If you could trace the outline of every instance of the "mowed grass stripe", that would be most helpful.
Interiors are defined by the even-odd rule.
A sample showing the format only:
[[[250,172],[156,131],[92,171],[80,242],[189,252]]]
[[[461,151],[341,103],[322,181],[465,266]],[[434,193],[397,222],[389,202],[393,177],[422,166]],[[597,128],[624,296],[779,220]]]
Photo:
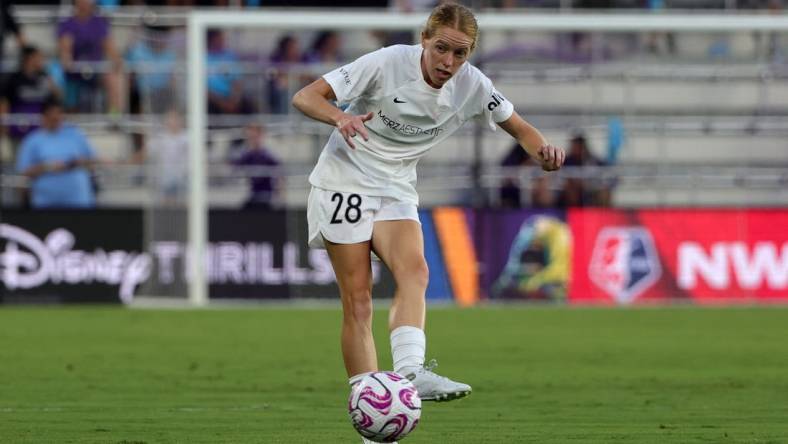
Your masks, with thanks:
[[[428,315],[428,357],[439,358],[438,371],[474,386],[474,393],[467,399],[446,404],[426,404],[420,427],[405,443],[788,443],[788,308],[709,308],[577,309],[503,306],[474,309],[434,309]],[[360,443],[350,426],[345,409],[348,390],[339,350],[340,311],[327,309],[149,310],[91,307],[45,308],[3,307],[0,318],[0,443]],[[382,369],[391,367],[385,311],[377,311],[374,326]]]

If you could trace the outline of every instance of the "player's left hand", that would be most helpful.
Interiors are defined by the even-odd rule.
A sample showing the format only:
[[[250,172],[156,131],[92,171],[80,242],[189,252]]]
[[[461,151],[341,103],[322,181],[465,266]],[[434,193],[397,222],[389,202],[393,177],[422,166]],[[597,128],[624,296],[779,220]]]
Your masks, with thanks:
[[[545,171],[554,171],[559,169],[563,165],[565,158],[565,151],[561,148],[548,144],[539,148],[538,153],[542,168]]]

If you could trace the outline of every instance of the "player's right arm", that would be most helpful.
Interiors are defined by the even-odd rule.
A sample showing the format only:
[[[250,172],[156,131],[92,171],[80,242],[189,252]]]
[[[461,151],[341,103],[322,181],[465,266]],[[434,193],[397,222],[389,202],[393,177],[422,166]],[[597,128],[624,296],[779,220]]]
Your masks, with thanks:
[[[309,117],[324,123],[337,127],[346,142],[351,148],[355,149],[352,138],[359,134],[366,140],[370,138],[364,125],[365,121],[371,120],[373,116],[372,112],[362,115],[354,115],[346,113],[335,106],[331,101],[335,100],[336,96],[331,86],[325,79],[321,77],[303,88],[294,95],[292,102],[294,107]]]

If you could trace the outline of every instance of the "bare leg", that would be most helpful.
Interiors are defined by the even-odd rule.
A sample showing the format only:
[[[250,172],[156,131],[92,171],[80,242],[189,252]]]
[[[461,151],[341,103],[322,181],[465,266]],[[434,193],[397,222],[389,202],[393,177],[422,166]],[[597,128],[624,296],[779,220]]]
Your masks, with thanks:
[[[326,241],[326,247],[334,269],[339,287],[343,308],[343,321],[341,337],[341,341],[344,363],[349,377],[363,373],[377,371],[377,356],[371,328],[372,324],[372,317],[370,243],[366,242],[354,244],[337,244]]]
[[[372,243],[375,253],[379,256],[392,272],[397,286],[389,316],[389,325],[390,331],[402,326],[413,326],[423,330],[425,325],[425,295],[429,277],[428,269],[424,256],[423,237],[420,224],[412,220],[377,221],[374,226]]]
[[[467,396],[472,390],[469,385],[456,382],[436,374],[431,370],[435,365],[423,366],[426,349],[426,339],[424,334],[425,314],[425,296],[429,277],[428,268],[424,256],[423,237],[420,224],[413,220],[377,221],[373,229],[372,245],[375,252],[386,264],[393,273],[397,286],[389,317],[389,326],[391,333],[392,355],[395,370],[411,379],[423,401],[447,401]]]

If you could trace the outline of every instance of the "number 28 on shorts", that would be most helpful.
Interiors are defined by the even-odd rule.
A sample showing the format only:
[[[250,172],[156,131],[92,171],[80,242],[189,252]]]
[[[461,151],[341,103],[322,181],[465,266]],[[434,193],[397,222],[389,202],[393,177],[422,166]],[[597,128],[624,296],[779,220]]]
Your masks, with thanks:
[[[347,244],[358,243],[370,240],[375,222],[385,220],[393,220],[408,219],[418,221],[418,213],[416,205],[387,197],[371,196],[356,193],[335,191],[312,187],[308,202],[307,215],[309,227],[309,245],[314,248],[324,248],[324,239],[334,243]]]

